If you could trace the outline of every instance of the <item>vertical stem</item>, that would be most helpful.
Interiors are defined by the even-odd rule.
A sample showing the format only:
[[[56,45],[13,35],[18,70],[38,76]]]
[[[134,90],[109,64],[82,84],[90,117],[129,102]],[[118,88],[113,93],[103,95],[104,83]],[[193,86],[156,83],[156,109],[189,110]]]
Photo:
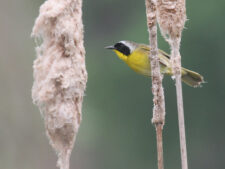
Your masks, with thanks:
[[[182,87],[181,80],[181,76],[176,76],[176,85],[177,101],[178,112],[179,126],[180,141],[180,145],[181,157],[182,169],[188,169],[187,156],[186,142],[185,129],[184,115],[183,104]]]
[[[186,18],[186,13],[185,0],[154,0],[157,5],[157,20],[159,24],[161,31],[162,34],[166,40],[170,43],[171,49],[171,62],[173,73],[176,79],[176,89],[177,97],[178,115],[179,123],[180,141],[181,153],[182,169],[188,169],[187,158],[186,142],[185,135],[184,114],[183,103],[182,91],[181,76],[181,57],[179,51],[181,38],[181,34],[185,24]]]
[[[161,75],[160,70],[159,60],[158,53],[157,37],[157,33],[156,6],[156,0],[146,0],[145,3],[146,3],[146,7],[147,23],[149,34],[149,40],[151,44],[151,48],[149,58],[151,67],[152,83],[152,92],[154,96],[153,101],[154,102],[153,113],[152,123],[154,124],[156,129],[158,160],[158,169],[162,169],[164,168],[163,161],[163,143],[162,134],[163,128],[165,121],[165,106],[164,93],[162,83],[163,76]]]
[[[179,52],[180,38],[176,38],[171,42],[172,50],[171,60],[172,64],[173,72],[175,76],[176,80],[176,87],[177,101],[178,115],[179,127],[180,143],[181,159],[182,169],[188,169],[187,154],[186,144],[185,127],[184,117],[183,100],[182,88],[181,77],[181,57]]]
[[[157,144],[158,160],[158,169],[164,169],[163,158],[163,136],[162,138],[163,125],[161,124],[157,124],[155,125],[156,129],[157,139]]]

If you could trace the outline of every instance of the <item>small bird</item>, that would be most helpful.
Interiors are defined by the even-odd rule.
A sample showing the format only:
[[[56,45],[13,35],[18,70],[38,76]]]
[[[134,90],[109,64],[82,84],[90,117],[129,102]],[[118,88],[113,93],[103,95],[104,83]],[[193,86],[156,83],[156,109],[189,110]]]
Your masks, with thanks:
[[[151,66],[149,60],[150,47],[149,46],[144,44],[140,44],[130,41],[120,41],[113,45],[114,46],[108,46],[104,48],[109,49],[110,49],[114,51],[117,54],[119,58],[125,62],[131,69],[140,74],[147,76],[151,76]],[[182,81],[186,84],[192,87],[197,87],[201,85],[204,81],[202,76],[196,72],[189,70],[185,68],[182,68]],[[159,49],[158,53],[160,66],[160,70],[162,74],[173,76],[171,63],[170,62],[170,57],[168,54],[163,51]]]

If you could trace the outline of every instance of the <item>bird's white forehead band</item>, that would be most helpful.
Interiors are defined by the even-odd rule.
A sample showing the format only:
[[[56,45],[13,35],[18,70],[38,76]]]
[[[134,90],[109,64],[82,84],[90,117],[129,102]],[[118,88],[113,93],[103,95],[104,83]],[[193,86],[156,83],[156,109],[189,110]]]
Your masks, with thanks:
[[[120,41],[120,43],[122,43],[129,47],[131,51],[132,52],[135,48],[134,44],[130,43],[132,42],[126,41]]]

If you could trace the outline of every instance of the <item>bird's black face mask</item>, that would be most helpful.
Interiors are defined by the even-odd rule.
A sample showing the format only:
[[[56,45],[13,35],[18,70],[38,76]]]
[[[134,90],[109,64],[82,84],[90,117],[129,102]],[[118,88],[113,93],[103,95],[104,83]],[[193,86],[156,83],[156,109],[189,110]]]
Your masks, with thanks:
[[[116,43],[114,46],[114,50],[115,49],[127,56],[129,56],[131,51],[129,50],[131,49],[124,44],[119,42],[120,43]]]

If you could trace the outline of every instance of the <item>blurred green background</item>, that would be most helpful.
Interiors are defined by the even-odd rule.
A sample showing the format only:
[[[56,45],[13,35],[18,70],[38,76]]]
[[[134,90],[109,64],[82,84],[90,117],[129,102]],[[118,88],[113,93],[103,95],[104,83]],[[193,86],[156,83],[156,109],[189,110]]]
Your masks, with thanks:
[[[152,111],[152,102],[151,83],[150,79],[138,75],[132,71],[111,52],[104,49],[104,46],[110,45],[120,40],[131,40],[143,43],[148,43],[148,35],[146,21],[144,1],[129,0],[106,0],[90,1],[84,0],[83,7],[83,17],[85,30],[86,63],[89,76],[83,106],[83,119],[71,159],[71,168],[82,169],[150,169],[157,168],[157,162],[155,130],[151,123]],[[49,144],[45,134],[43,120],[40,115],[38,108],[32,104],[31,94],[32,80],[32,63],[36,56],[34,40],[29,37],[40,6],[45,0],[9,0],[0,2],[0,84],[0,168],[5,169],[56,169],[56,156]],[[203,1],[187,1],[187,14],[189,19],[186,23],[186,28],[183,33],[181,49],[183,66],[201,73],[207,82],[202,88],[193,88],[183,85],[188,157],[190,169],[225,169],[225,163],[225,75],[225,55],[225,19],[225,1],[221,0],[215,1],[207,0]],[[164,128],[164,156],[166,169],[180,169],[180,157],[178,127],[175,90],[174,83],[169,77],[165,77],[164,82],[166,105],[166,124]],[[169,52],[169,47],[160,35],[158,39],[160,48]]]

